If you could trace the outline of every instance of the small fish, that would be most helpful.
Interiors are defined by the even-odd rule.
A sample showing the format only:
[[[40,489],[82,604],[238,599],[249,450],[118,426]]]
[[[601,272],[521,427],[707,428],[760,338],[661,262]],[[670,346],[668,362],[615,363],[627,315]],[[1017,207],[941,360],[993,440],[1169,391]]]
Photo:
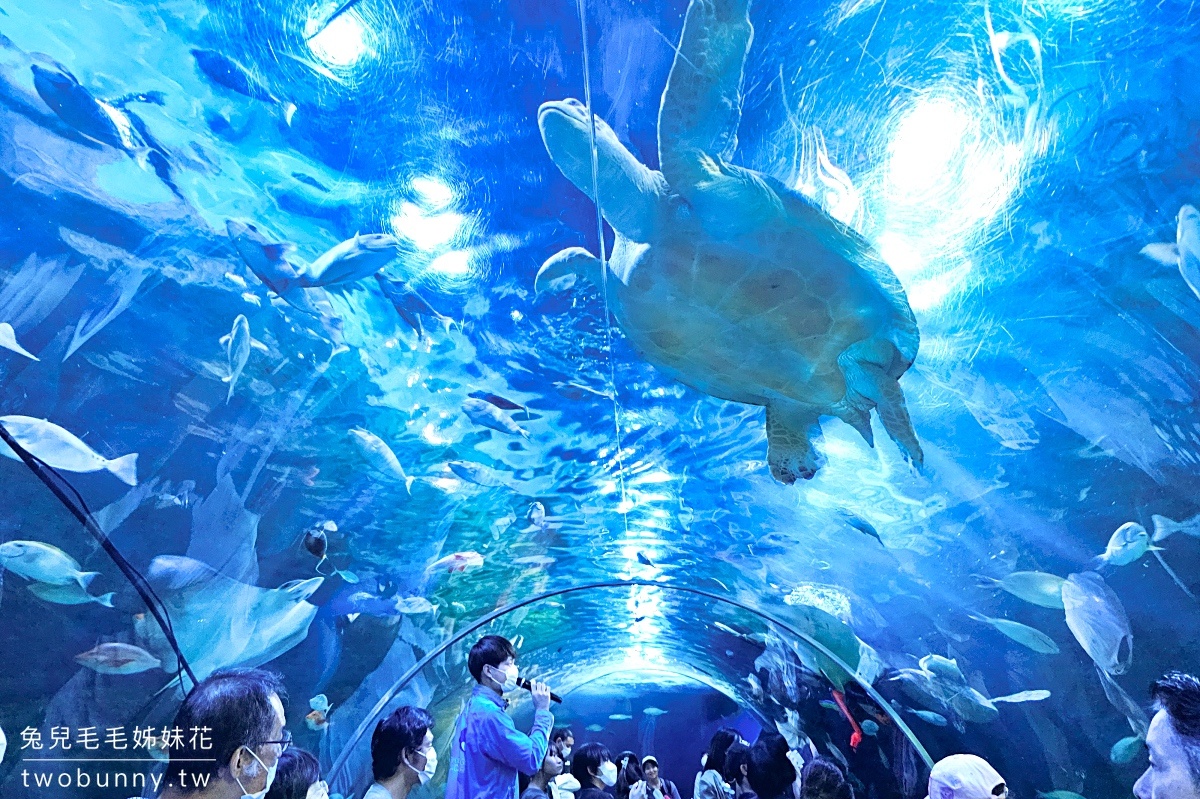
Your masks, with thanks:
[[[478,463],[467,461],[451,461],[446,464],[454,474],[465,481],[484,487],[496,487],[505,485],[504,481],[497,477],[495,471]]]
[[[1007,637],[1033,651],[1043,654],[1058,654],[1060,650],[1056,643],[1048,636],[1039,630],[1021,623],[1005,619],[993,618],[974,612],[969,612],[968,616],[974,620],[989,625]]]
[[[422,614],[427,613],[433,610],[434,606],[429,600],[424,597],[418,596],[411,596],[397,599],[394,605],[396,611],[402,614]]]
[[[40,361],[38,358],[18,344],[15,334],[15,330],[11,324],[5,322],[0,324],[0,346],[34,361]]]
[[[647,707],[642,710],[642,713],[645,715],[657,717],[658,716],[666,715],[668,711],[655,707]]]
[[[450,573],[462,572],[471,569],[482,567],[484,563],[484,557],[475,551],[467,551],[450,554],[436,561],[427,568],[428,572],[444,570]]]
[[[878,723],[870,719],[865,719],[860,724],[863,734],[872,737],[877,736],[880,728]]]
[[[237,383],[248,361],[251,347],[251,337],[248,320],[244,315],[238,315],[234,321],[230,333],[222,337],[219,342],[226,347],[228,374],[222,381],[230,383],[226,402],[231,400]]]
[[[858,531],[875,539],[883,546],[886,547],[876,528],[860,516],[845,510],[838,510],[836,514],[847,524]]]
[[[358,234],[332,247],[301,271],[301,282],[307,287],[321,287],[354,282],[373,276],[403,254],[400,240],[389,234]]]
[[[421,320],[421,316],[429,316],[436,319],[448,334],[453,323],[453,319],[436,311],[418,294],[402,281],[389,278],[378,272],[375,276],[385,297],[392,305],[403,321],[420,337],[424,337],[424,329]]]
[[[922,710],[908,710],[911,714],[934,726],[943,727],[947,726],[948,722],[942,715],[932,711]]]
[[[128,485],[137,486],[136,466],[137,452],[110,460],[99,455],[80,439],[65,429],[46,420],[17,415],[0,417],[0,422],[14,439],[25,449],[52,468],[75,473],[88,473],[106,470]],[[19,461],[19,456],[4,442],[0,440],[0,455]]]
[[[0,544],[0,565],[12,572],[33,581],[45,584],[59,586],[75,584],[85,591],[98,572],[82,572],[79,563],[57,547],[40,542],[17,540]]]
[[[1200,538],[1200,514],[1187,519],[1178,522],[1166,517],[1158,515],[1152,515],[1152,522],[1154,527],[1153,542],[1157,543],[1177,533]]]
[[[1024,572],[1013,572],[999,580],[990,577],[976,576],[981,584],[987,586],[994,585],[1027,602],[1043,607],[1063,610],[1062,589],[1065,580],[1052,574],[1032,571]]]
[[[591,732],[599,732],[603,731],[604,727],[599,724],[588,725],[585,729]]]
[[[626,714],[611,714],[609,717],[610,720],[617,721],[622,721],[631,720],[633,716]]]
[[[530,504],[527,514],[527,518],[529,522],[533,527],[543,531],[547,528],[546,517],[546,509],[542,503],[536,501]]]
[[[300,272],[287,257],[295,250],[292,244],[270,240],[254,223],[230,219],[226,221],[227,234],[246,266],[273,292],[290,300],[302,286]]]
[[[1148,245],[1141,250],[1142,254],[1166,266],[1178,269],[1182,278],[1195,295],[1200,299],[1200,213],[1194,206],[1185,205],[1179,210],[1175,243],[1161,243]]]
[[[56,585],[38,582],[31,582],[27,587],[30,592],[47,602],[64,605],[79,605],[93,602],[109,608],[114,607],[113,602],[115,594],[111,592],[97,596],[91,594],[75,581],[64,585]]]
[[[191,52],[201,72],[213,82],[244,96],[277,105],[284,115],[285,123],[290,126],[297,107],[294,103],[279,100],[241,64],[217,51],[194,47]]]
[[[528,411],[525,407],[504,397],[480,390],[470,392],[469,396],[473,398],[479,399],[487,402],[502,410],[517,410]]]
[[[1150,542],[1150,536],[1144,526],[1135,522],[1128,522],[1121,525],[1112,535],[1107,545],[1105,552],[1096,558],[1096,565],[1125,566],[1136,561],[1149,551],[1161,551],[1160,547],[1152,546]]]
[[[380,438],[364,428],[353,428],[349,432],[354,437],[360,449],[374,469],[385,476],[403,482],[410,494],[414,478],[407,476],[397,457],[389,446]]]
[[[1142,751],[1144,747],[1144,740],[1138,736],[1130,736],[1117,741],[1110,749],[1109,759],[1113,764],[1122,765],[1132,762]]]
[[[161,667],[161,661],[142,648],[125,643],[109,642],[100,645],[75,657],[78,663],[99,673],[114,675],[125,675],[138,673]]]
[[[1047,690],[1026,690],[1014,694],[998,697],[991,698],[991,703],[1019,703],[1045,700],[1051,696],[1051,692]]]
[[[471,421],[478,425],[509,434],[518,435],[524,438],[529,438],[529,433],[519,426],[492,404],[476,398],[467,398],[461,408]]]
[[[116,104],[99,100],[68,71],[60,65],[53,66],[34,64],[31,68],[35,90],[50,109],[64,122],[90,140],[135,155],[143,164],[149,149],[140,137],[128,114]]]
[[[329,724],[326,712],[318,709],[313,709],[306,715],[305,720],[306,726],[313,731],[322,731],[328,728]]]
[[[639,550],[637,553],[637,560],[642,564],[647,566],[654,567],[655,565],[652,560]]]

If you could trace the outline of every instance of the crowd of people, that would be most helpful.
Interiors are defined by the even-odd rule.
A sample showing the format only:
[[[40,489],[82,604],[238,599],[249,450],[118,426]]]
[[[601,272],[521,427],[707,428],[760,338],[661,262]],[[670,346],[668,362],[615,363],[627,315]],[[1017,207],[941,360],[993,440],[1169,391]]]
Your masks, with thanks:
[[[519,684],[531,690],[535,714],[528,734],[516,729],[503,694],[519,687],[515,648],[505,637],[485,636],[471,650],[467,665],[476,684],[450,736],[445,799],[682,799],[678,785],[663,774],[655,757],[624,750],[615,756],[602,743],[588,742],[576,748],[574,732],[566,727],[555,728],[547,685],[536,681]],[[286,729],[283,687],[277,675],[258,669],[233,669],[214,673],[187,696],[176,716],[177,728],[207,727],[211,732],[207,751],[173,750],[164,778],[163,799],[327,799],[329,792],[315,756],[292,745]],[[765,729],[752,744],[726,727],[713,735],[692,788],[692,799],[855,799],[851,781],[837,764],[809,750],[795,751],[781,734]],[[1151,686],[1155,713],[1145,738],[1150,764],[1133,788],[1136,799],[1200,799],[1200,679],[1173,671]],[[431,782],[439,768],[433,717],[423,708],[403,705],[378,722],[370,742],[373,782],[361,799],[406,799],[415,787]],[[1008,784],[988,762],[972,754],[955,754],[937,762],[930,773],[927,799],[1008,799]]]

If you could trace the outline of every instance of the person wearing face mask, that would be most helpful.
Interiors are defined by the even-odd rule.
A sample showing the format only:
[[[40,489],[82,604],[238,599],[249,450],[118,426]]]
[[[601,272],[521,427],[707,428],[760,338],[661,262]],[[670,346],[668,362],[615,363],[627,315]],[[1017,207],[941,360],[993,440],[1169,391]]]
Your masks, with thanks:
[[[549,710],[549,688],[543,683],[532,681],[530,687],[535,713],[529,735],[519,732],[507,712],[508,702],[502,694],[518,689],[518,672],[515,649],[510,641],[500,636],[490,635],[481,639],[472,648],[468,657],[468,669],[477,684],[458,719],[451,741],[450,770],[446,786],[445,799],[518,799],[518,773],[533,774],[539,770],[549,748],[549,738],[554,719]]]
[[[551,799],[553,780],[562,773],[563,763],[558,748],[551,746],[543,760],[542,768],[530,778],[528,785],[521,794],[521,799]]]
[[[318,760],[314,755],[303,749],[294,746],[289,748],[280,756],[275,778],[264,799],[329,799],[327,784],[321,780]]]
[[[580,784],[581,788],[575,795],[575,799],[611,799],[611,795],[606,790],[616,785],[618,768],[612,760],[610,751],[600,743],[587,743],[580,747],[574,754],[571,773]]]
[[[401,706],[376,725],[371,741],[372,772],[375,782],[364,795],[364,799],[404,799],[415,786],[428,783],[437,770],[437,752],[433,746],[432,717],[425,709],[412,706]]]
[[[171,726],[183,730],[208,729],[207,738],[183,734],[181,746],[172,748],[163,780],[162,799],[264,799],[274,782],[279,760],[291,744],[291,735],[285,731],[286,722],[282,698],[285,694],[279,675],[264,670],[239,668],[217,671],[194,687],[180,707]]]
[[[554,729],[551,736],[550,741],[551,746],[558,748],[563,760],[564,771],[569,771],[572,751],[574,746],[574,738],[573,731],[568,727],[560,727]]]

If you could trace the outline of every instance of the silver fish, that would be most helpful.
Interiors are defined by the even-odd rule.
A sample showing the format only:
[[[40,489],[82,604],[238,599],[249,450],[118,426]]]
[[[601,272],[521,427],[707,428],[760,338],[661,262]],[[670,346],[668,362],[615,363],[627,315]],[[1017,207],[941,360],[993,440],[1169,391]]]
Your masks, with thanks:
[[[17,341],[14,328],[11,324],[5,322],[0,324],[0,346],[34,361],[39,361],[39,359],[21,346]]]
[[[241,375],[248,361],[251,347],[251,337],[248,320],[244,315],[238,315],[234,321],[230,333],[223,337],[220,341],[226,348],[228,375],[222,380],[229,383],[227,402],[232,398],[237,381]]]
[[[987,624],[1011,639],[1033,651],[1043,654],[1058,654],[1060,650],[1056,643],[1049,636],[1034,628],[1011,620],[988,617],[977,613],[971,612],[967,615],[974,620]]]
[[[411,486],[415,478],[408,476],[391,448],[380,438],[364,428],[355,428],[348,431],[353,435],[361,450],[373,468],[378,472],[390,478],[404,483],[407,491],[411,494]]]
[[[1063,610],[1062,589],[1064,579],[1054,575],[1041,572],[1028,571],[1026,572],[1013,572],[999,580],[987,577],[977,577],[984,584],[994,585],[1027,602],[1043,607]]]
[[[506,484],[496,474],[495,470],[490,469],[479,464],[469,461],[451,461],[446,464],[456,476],[464,480],[485,487],[496,487]]]
[[[109,608],[113,607],[114,592],[110,592],[100,595],[93,595],[77,582],[73,582],[63,585],[59,585],[37,582],[32,582],[27,587],[30,592],[47,602],[64,605],[77,605],[91,603],[96,603]]]
[[[1112,535],[1107,545],[1105,552],[1096,559],[1098,565],[1122,566],[1134,563],[1149,551],[1162,549],[1151,545],[1149,532],[1141,524],[1134,522],[1128,522],[1121,525]]]
[[[80,564],[60,549],[51,545],[35,541],[16,540],[0,544],[0,565],[12,572],[28,579],[45,584],[60,586],[74,583],[85,590],[99,573],[81,571]]]
[[[1148,245],[1141,250],[1142,254],[1166,266],[1178,269],[1182,278],[1195,295],[1200,299],[1200,213],[1193,205],[1185,205],[1179,210],[1175,243],[1164,243]]]
[[[389,234],[356,234],[355,236],[332,247],[301,271],[302,284],[309,287],[326,286],[357,281],[374,275],[402,254],[400,240]]]
[[[1177,533],[1200,538],[1200,514],[1183,521],[1176,521],[1160,515],[1152,515],[1152,521],[1154,529],[1153,542],[1157,543]]]
[[[161,661],[142,648],[128,644],[116,642],[102,643],[89,651],[76,656],[75,660],[82,665],[103,674],[118,675],[125,675],[138,673],[161,667]]]
[[[42,461],[53,468],[74,473],[88,473],[106,470],[128,485],[137,486],[136,466],[137,452],[109,460],[99,455],[80,439],[63,428],[46,420],[17,415],[0,417],[0,422],[20,445]],[[19,461],[19,456],[6,444],[0,440],[0,455]]]
[[[475,424],[512,435],[518,435],[524,438],[529,438],[529,433],[523,429],[491,403],[475,398],[469,398],[462,404],[462,410]]]

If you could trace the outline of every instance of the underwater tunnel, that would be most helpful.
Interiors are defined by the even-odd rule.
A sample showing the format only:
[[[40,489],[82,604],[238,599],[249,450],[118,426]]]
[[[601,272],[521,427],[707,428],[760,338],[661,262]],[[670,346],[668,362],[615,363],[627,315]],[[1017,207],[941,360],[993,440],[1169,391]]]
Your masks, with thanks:
[[[293,744],[315,754],[331,795],[359,799],[370,784],[374,725],[402,704],[427,708],[441,765],[413,799],[444,796],[454,724],[473,690],[467,652],[485,634],[513,641],[521,675],[551,685],[555,720],[583,742],[654,757],[687,799],[712,734],[727,726],[751,743],[764,730],[838,765],[859,798],[922,799],[934,762],[956,753],[978,753],[1002,774],[1013,799],[1125,798],[1147,767],[1152,683],[1168,671],[1200,671],[1200,90],[1200,13],[1189,0],[807,0],[9,0],[0,11],[0,596],[0,797],[150,797],[172,748],[166,732],[191,686],[223,668],[261,668],[280,674]],[[530,694],[509,695],[517,729],[531,725]]]

